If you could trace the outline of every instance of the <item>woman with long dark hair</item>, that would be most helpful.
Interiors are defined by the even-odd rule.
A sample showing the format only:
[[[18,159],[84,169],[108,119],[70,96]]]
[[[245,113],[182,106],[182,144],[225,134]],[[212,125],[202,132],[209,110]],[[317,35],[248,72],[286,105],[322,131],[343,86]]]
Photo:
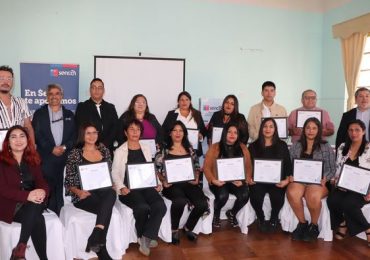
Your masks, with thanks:
[[[191,205],[192,209],[184,228],[187,238],[191,241],[196,241],[198,235],[192,232],[200,217],[208,210],[207,198],[199,185],[199,173],[200,167],[198,158],[196,155],[189,142],[187,130],[184,124],[180,121],[176,121],[174,125],[171,127],[170,138],[166,148],[156,156],[156,164],[160,172],[162,173],[161,180],[164,187],[162,193],[165,197],[172,201],[171,208],[172,243],[177,245],[180,241],[179,230],[179,222],[184,210],[185,205]],[[195,172],[196,176],[194,181],[182,182],[171,184],[167,183],[165,177],[166,173],[163,165],[165,159],[172,159],[185,158],[187,157],[191,157],[194,164]]]
[[[46,233],[45,220],[42,214],[46,206],[46,202],[49,190],[46,182],[43,178],[40,164],[41,160],[27,131],[24,127],[17,125],[10,128],[7,133],[4,140],[0,157],[0,203],[1,207],[0,214],[0,220],[8,223],[17,222],[21,224],[21,228],[20,237],[17,246],[12,250],[11,260],[21,260],[25,259],[25,253],[29,238],[31,237],[37,254],[41,260],[47,260],[46,245]]]
[[[177,100],[178,106],[177,104],[177,109],[169,111],[162,125],[164,132],[164,136],[168,139],[164,141],[169,142],[169,136],[171,127],[173,126],[174,122],[178,120],[184,123],[187,129],[196,129],[199,131],[198,138],[199,142],[198,143],[197,155],[199,156],[203,155],[201,142],[206,134],[207,130],[205,126],[200,112],[193,107],[191,100],[191,96],[188,92],[184,91],[179,94]]]
[[[124,133],[124,129],[128,123],[135,119],[139,120],[143,126],[143,130],[141,138],[146,139],[155,139],[158,148],[162,147],[163,141],[163,132],[162,128],[157,119],[155,115],[150,112],[147,99],[143,94],[136,94],[131,100],[127,110],[120,116],[118,123],[116,138],[120,147],[128,139]]]
[[[239,131],[237,125],[230,123],[225,126],[222,133],[221,141],[212,145],[209,149],[206,155],[204,165],[204,172],[209,184],[209,188],[215,196],[214,207],[214,212],[213,227],[220,227],[220,214],[222,207],[226,204],[230,192],[236,196],[236,200],[232,209],[226,212],[229,221],[234,227],[238,226],[236,216],[240,209],[248,202],[249,194],[248,186],[246,185],[247,179],[238,181],[228,182],[221,181],[217,179],[216,168],[216,160],[219,158],[227,158],[244,157],[245,169],[247,174],[252,171],[250,154],[246,146],[239,140]]]
[[[291,176],[291,183],[289,184],[286,192],[288,200],[299,222],[296,229],[292,232],[292,239],[295,240],[311,241],[316,240],[319,234],[318,221],[321,210],[321,199],[328,195],[327,181],[328,181],[335,175],[335,157],[334,152],[329,143],[322,139],[322,127],[320,121],[316,118],[310,118],[305,121],[302,133],[299,141],[292,145],[290,152],[292,160],[301,158],[321,160],[323,163],[323,177],[321,181],[321,185],[311,184],[305,184],[294,182],[294,178]],[[311,222],[309,225],[305,218],[304,213],[303,198],[305,198],[307,206],[311,216]]]
[[[282,160],[282,168],[281,181],[276,184],[253,183],[252,174],[248,174],[248,180],[250,191],[250,200],[253,207],[256,212],[258,221],[259,229],[263,232],[272,231],[276,230],[279,222],[278,215],[284,203],[286,186],[289,184],[289,177],[292,172],[292,167],[288,147],[286,143],[279,138],[278,133],[277,124],[273,118],[265,118],[262,122],[259,131],[258,139],[249,146],[249,149],[253,164],[255,159],[277,159]],[[262,208],[264,199],[267,192],[270,198],[272,210],[269,222],[267,222]]]
[[[78,166],[84,164],[91,164],[101,162],[107,162],[109,170],[111,171],[112,163],[109,149],[99,142],[98,137],[98,132],[94,124],[87,123],[80,126],[77,143],[74,149],[71,150],[66,163],[66,174],[65,179],[66,195],[71,195],[73,205],[78,208],[97,215],[95,226],[87,241],[86,252],[92,251],[96,253],[100,260],[105,260],[112,259],[106,249],[106,238],[111,219],[112,211],[113,206],[116,200],[116,195],[113,189],[84,190],[83,191],[78,173]]]
[[[357,193],[339,188],[336,188],[328,197],[327,201],[330,212],[332,230],[336,231],[335,238],[339,240],[344,239],[347,233],[352,236],[365,231],[367,238],[369,248],[370,246],[370,224],[365,217],[361,209],[365,205],[370,203],[370,186],[366,196],[363,196]],[[358,167],[359,166],[365,168],[370,169],[370,150],[369,144],[366,140],[366,126],[362,121],[357,119],[349,123],[347,127],[347,132],[348,134],[345,142],[340,145],[337,152],[337,170],[336,175],[333,181],[336,182],[342,167],[345,164]]]
[[[237,97],[234,95],[227,95],[223,101],[221,110],[214,113],[211,118],[208,127],[208,135],[207,133],[208,143],[211,144],[212,142],[213,128],[216,127],[223,128],[227,123],[231,122],[235,123],[238,127],[240,134],[240,139],[242,143],[247,144],[249,137],[248,128],[248,124],[244,115],[239,112],[239,103]]]

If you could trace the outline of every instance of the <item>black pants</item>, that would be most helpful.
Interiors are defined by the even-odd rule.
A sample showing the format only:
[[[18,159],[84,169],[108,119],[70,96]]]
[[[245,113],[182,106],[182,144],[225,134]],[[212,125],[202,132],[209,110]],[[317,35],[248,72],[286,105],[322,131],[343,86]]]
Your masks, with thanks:
[[[58,160],[50,159],[50,161],[43,162],[42,168],[44,177],[47,182],[49,187],[48,208],[55,212],[59,217],[60,211],[64,204],[63,199],[63,173],[65,164],[65,160]]]
[[[36,204],[31,202],[27,202],[18,210],[14,217],[13,221],[21,223],[21,231],[20,236],[19,243],[23,243],[27,244],[30,237],[31,237],[36,251],[40,259],[43,260],[47,259],[46,246],[46,231],[45,220],[42,214],[45,208],[45,204]]]
[[[185,226],[189,230],[193,230],[199,219],[208,208],[208,199],[204,194],[201,188],[197,185],[193,185],[187,182],[177,183],[167,188],[164,188],[162,194],[167,198],[172,201],[171,210],[171,222],[172,230],[177,230],[179,227],[179,223],[184,210],[185,205],[189,203],[194,207],[192,209]]]
[[[349,234],[352,236],[356,235],[370,228],[370,224],[365,218],[361,209],[365,204],[370,203],[365,201],[362,195],[349,191],[344,191],[336,189],[330,193],[327,199],[327,204],[330,210],[331,226],[333,230],[337,229],[342,222],[345,221],[348,228]]]
[[[104,225],[104,234],[106,238],[111,219],[112,209],[117,198],[114,189],[102,189],[100,190],[90,191],[91,195],[84,199],[74,203],[75,208],[76,207],[97,215],[96,221],[96,225]]]
[[[236,196],[236,200],[233,207],[231,211],[235,217],[236,215],[242,207],[247,204],[249,197],[249,193],[248,186],[243,183],[243,185],[239,187],[236,186],[232,183],[227,183],[220,187],[219,187],[215,185],[209,185],[210,189],[215,196],[214,207],[214,216],[219,218],[222,207],[226,204],[229,196],[229,192]]]
[[[120,195],[119,200],[124,204],[131,208],[133,212],[136,222],[135,224],[138,238],[144,236],[151,239],[156,240],[158,236],[159,229],[163,218],[166,212],[166,207],[164,202],[162,198],[157,191],[153,188],[147,188],[143,189],[137,190],[132,190],[126,195]]]
[[[265,220],[265,216],[263,210],[263,204],[266,193],[268,193],[270,198],[272,211],[271,212],[271,220],[278,220],[278,215],[280,211],[283,206],[285,197],[285,188],[280,188],[273,184],[265,184],[257,183],[257,184],[249,186],[250,190],[250,198],[251,204],[254,209],[259,220]]]

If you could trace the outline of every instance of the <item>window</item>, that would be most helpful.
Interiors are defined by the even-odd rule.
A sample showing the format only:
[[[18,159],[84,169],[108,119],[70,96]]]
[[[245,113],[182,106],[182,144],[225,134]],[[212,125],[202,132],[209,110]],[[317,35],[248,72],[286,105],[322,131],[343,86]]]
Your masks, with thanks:
[[[366,44],[360,68],[359,79],[358,84],[358,88],[363,87],[365,87],[370,88],[370,34],[367,38]]]

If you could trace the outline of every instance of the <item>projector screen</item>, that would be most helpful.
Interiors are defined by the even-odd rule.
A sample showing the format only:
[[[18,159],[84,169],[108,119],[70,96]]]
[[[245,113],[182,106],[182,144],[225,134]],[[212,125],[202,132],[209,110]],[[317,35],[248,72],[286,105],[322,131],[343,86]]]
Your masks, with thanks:
[[[158,121],[162,124],[168,111],[174,109],[177,104],[177,97],[180,92],[184,90],[185,78],[185,59],[163,58],[131,57],[99,56],[94,56],[94,75],[104,81],[105,89],[104,99],[109,102],[115,104],[119,118],[123,112],[126,111],[133,96],[137,94],[142,94],[147,98],[150,111],[157,117]]]

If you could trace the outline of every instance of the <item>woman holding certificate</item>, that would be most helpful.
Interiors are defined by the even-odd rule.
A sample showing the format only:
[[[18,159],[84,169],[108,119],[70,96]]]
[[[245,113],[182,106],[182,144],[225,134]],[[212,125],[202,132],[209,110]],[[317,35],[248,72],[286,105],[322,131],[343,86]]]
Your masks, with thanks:
[[[330,211],[331,223],[332,229],[336,231],[335,236],[338,240],[342,240],[346,235],[348,230],[349,235],[353,236],[365,231],[367,238],[369,248],[370,246],[370,224],[365,217],[361,209],[365,205],[370,203],[370,190],[369,183],[360,178],[358,174],[348,177],[349,185],[344,185],[346,181],[344,180],[345,174],[350,174],[351,171],[356,173],[360,166],[366,170],[370,170],[370,148],[365,136],[366,130],[365,124],[358,119],[349,123],[347,129],[348,137],[345,142],[339,146],[337,154],[337,172],[335,178],[337,188],[328,196],[328,206]],[[349,166],[347,172],[344,172],[344,166]],[[361,189],[355,189],[358,187],[364,187],[362,194]]]
[[[246,174],[252,171],[251,161],[249,152],[245,144],[241,143],[239,130],[237,124],[231,123],[225,126],[222,133],[221,141],[212,145],[209,149],[206,155],[204,165],[204,172],[209,184],[210,189],[215,196],[213,227],[220,227],[220,213],[222,208],[226,203],[230,193],[234,194],[236,198],[235,204],[232,209],[227,211],[226,214],[231,225],[235,227],[238,226],[238,222],[236,218],[237,213],[247,204],[249,197],[248,187],[246,184]]]
[[[143,132],[141,136],[142,139],[154,139],[157,146],[159,149],[162,145],[163,141],[163,133],[162,128],[154,114],[150,113],[148,104],[147,100],[145,96],[141,94],[136,94],[132,99],[126,112],[125,112],[120,116],[118,124],[118,130],[116,138],[119,144],[120,145],[127,141],[127,138],[124,133],[124,127],[133,119],[138,119],[142,123],[143,127]]]
[[[41,160],[32,142],[26,129],[18,125],[9,128],[4,140],[0,157],[0,203],[1,207],[0,214],[0,220],[8,223],[17,222],[21,224],[21,230],[19,240],[17,246],[12,250],[11,260],[21,260],[25,259],[25,253],[29,238],[31,237],[37,254],[41,260],[47,260],[46,245],[46,230],[44,218],[42,214],[46,206],[46,201],[48,193],[48,187],[46,181],[43,179],[40,164]]]
[[[108,186],[104,187],[95,186],[93,191],[86,187],[93,185],[94,178],[88,178],[89,183],[83,178],[82,171],[82,166],[92,177],[97,166],[101,164],[106,166],[106,172],[104,174],[109,177],[112,163],[109,149],[99,142],[98,137],[98,132],[95,126],[89,122],[80,127],[78,134],[77,143],[75,148],[71,150],[66,163],[66,174],[65,179],[66,195],[71,195],[73,206],[97,215],[95,226],[87,241],[86,252],[92,251],[96,253],[100,259],[111,259],[106,248],[106,238],[111,218],[113,206],[116,200],[116,195],[112,187],[111,181]],[[97,174],[103,175],[102,171]]]
[[[259,229],[263,232],[274,231],[277,229],[279,221],[278,216],[281,209],[284,203],[286,186],[289,184],[289,177],[292,172],[292,167],[288,147],[286,143],[279,138],[276,122],[273,118],[266,118],[262,121],[257,140],[249,146],[249,149],[254,167],[254,174],[253,179],[251,171],[248,175],[248,180],[250,191],[250,201],[257,215]],[[266,221],[263,210],[264,197],[268,192],[272,208],[270,221]]]
[[[171,210],[172,240],[173,245],[180,243],[179,228],[179,223],[185,207],[187,204],[192,205],[192,209],[184,228],[187,238],[191,241],[196,241],[198,235],[192,232],[200,217],[208,210],[208,199],[204,194],[199,185],[199,170],[200,168],[198,158],[192,148],[187,137],[188,135],[185,125],[180,121],[176,121],[173,127],[171,127],[170,138],[166,148],[161,153],[156,156],[156,165],[162,173],[161,180],[164,188],[162,194],[167,198],[172,201]],[[173,175],[183,175],[178,180]],[[177,167],[171,167],[171,163],[177,165]],[[186,161],[182,159],[188,159]]]
[[[247,144],[249,137],[248,128],[248,124],[243,114],[239,113],[239,105],[237,97],[234,95],[229,95],[224,98],[221,110],[214,113],[211,118],[208,127],[208,132],[207,137],[210,145],[214,143],[219,142],[219,137],[221,137],[222,130],[225,125],[230,122],[235,122],[238,126],[240,134],[240,139],[242,143]]]
[[[143,130],[142,123],[136,119],[131,119],[124,128],[124,132],[127,138],[126,142],[116,149],[113,162],[112,175],[115,188],[119,196],[119,200],[133,210],[134,217],[136,221],[135,226],[140,245],[139,250],[142,254],[149,256],[150,252],[150,247],[154,247],[158,245],[157,241],[159,229],[163,218],[166,212],[166,207],[162,198],[159,194],[161,187],[157,182],[155,169],[150,149],[148,146],[140,144],[139,140]]]
[[[199,156],[203,155],[201,141],[202,143],[203,139],[207,132],[205,125],[200,112],[193,108],[191,101],[191,96],[188,92],[184,91],[178,95],[177,103],[178,101],[178,106],[176,110],[169,111],[162,125],[164,132],[164,136],[168,139],[170,135],[171,128],[177,120],[182,121],[188,130],[188,138],[194,150],[197,150],[197,155]],[[166,143],[170,140],[165,140]]]
[[[335,157],[334,152],[329,143],[322,139],[322,127],[320,121],[316,118],[308,118],[303,125],[303,130],[299,141],[292,146],[290,150],[291,158],[293,161],[293,176],[286,192],[288,200],[299,222],[296,228],[292,233],[292,240],[312,241],[316,240],[319,234],[318,221],[321,210],[321,199],[328,195],[327,182],[335,175]],[[303,198],[305,198],[307,206],[311,216],[311,224],[306,221],[304,214]],[[298,167],[300,167],[298,172]]]

